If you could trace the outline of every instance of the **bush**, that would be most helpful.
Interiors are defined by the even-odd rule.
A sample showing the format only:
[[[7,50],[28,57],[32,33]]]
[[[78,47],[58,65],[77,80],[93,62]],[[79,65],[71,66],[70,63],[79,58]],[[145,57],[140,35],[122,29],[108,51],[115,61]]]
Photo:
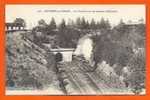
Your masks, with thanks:
[[[138,92],[142,90],[141,89],[145,88],[145,80],[146,78],[145,73],[146,75],[145,70],[145,51],[139,51],[138,53],[134,55],[129,63],[129,66],[131,73],[127,78],[126,81],[128,81],[130,83],[131,87],[132,88],[134,93],[140,93]]]

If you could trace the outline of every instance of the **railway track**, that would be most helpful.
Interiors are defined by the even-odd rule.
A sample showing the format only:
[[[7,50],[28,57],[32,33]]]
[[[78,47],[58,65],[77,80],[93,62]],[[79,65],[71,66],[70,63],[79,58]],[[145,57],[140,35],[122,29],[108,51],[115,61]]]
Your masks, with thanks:
[[[83,64],[83,67],[78,66],[83,72],[84,70],[85,75],[87,78],[87,80],[93,89],[96,93],[97,94],[102,94],[101,88],[98,83],[97,80],[99,80],[99,78],[95,78],[95,75],[99,76],[96,74],[98,73],[92,72],[88,72],[92,69],[88,66],[87,68],[85,64]],[[94,77],[93,75],[94,73]],[[85,74],[85,72],[86,72],[86,73]]]
[[[81,66],[75,63],[76,64],[72,64],[74,68],[75,66],[76,68],[76,70],[70,67],[66,68],[67,70],[64,72],[67,74],[69,82],[70,81],[69,85],[70,83],[78,93],[80,95],[91,95],[102,94],[102,92],[96,81],[97,80],[99,80],[92,77],[94,76],[89,75],[91,74],[85,71],[89,69],[85,68],[87,69],[83,69],[86,67],[82,68],[81,67]],[[64,67],[68,66],[69,65],[65,65]]]
[[[108,81],[108,79],[104,79],[107,77],[105,75],[105,78],[102,72],[98,73],[95,71],[92,72],[88,70],[90,70],[90,67],[85,64],[80,63],[82,62],[74,61],[74,62],[66,63],[62,63],[61,68],[62,72],[68,77],[64,80],[66,81],[67,79],[68,84],[64,87],[66,87],[67,95],[75,95],[73,94],[80,95],[101,95],[107,93],[109,92],[107,91],[113,92],[118,91],[116,87],[114,87],[113,86],[109,80],[109,84]],[[114,85],[116,86],[116,84]]]
[[[64,86],[69,88],[66,89],[67,93],[67,95],[100,95],[112,93],[116,92],[117,93],[122,92],[124,91],[119,91],[121,90],[117,88],[110,85],[109,86],[106,78],[106,81],[103,77],[103,75],[101,76],[102,75],[98,73],[94,71],[95,72],[86,72],[84,68],[79,68],[81,67],[76,65],[78,64],[70,64],[75,66],[73,66],[65,65],[61,67],[63,67],[65,71],[62,71],[66,74],[67,78],[67,81],[69,81],[68,85]],[[77,67],[75,69],[70,67]],[[69,66],[66,68],[64,67]],[[87,68],[86,69],[87,71]]]
[[[98,91],[96,92],[102,94],[101,88],[100,87],[97,83],[95,78],[90,75],[92,74],[87,73],[87,77],[88,76],[90,81],[91,81],[92,84],[94,89],[96,90],[94,91]]]

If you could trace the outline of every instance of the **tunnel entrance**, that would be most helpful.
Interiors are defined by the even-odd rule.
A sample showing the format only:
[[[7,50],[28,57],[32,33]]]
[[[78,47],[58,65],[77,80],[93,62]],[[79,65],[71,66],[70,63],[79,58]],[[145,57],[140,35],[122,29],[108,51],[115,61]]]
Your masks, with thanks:
[[[55,61],[58,62],[62,61],[63,60],[63,56],[62,53],[58,52],[59,53],[56,53],[55,57]]]
[[[71,62],[72,60],[72,56],[75,49],[73,48],[60,48],[58,49],[51,49],[50,51],[54,54],[55,58],[56,63],[57,62],[61,62],[59,61],[64,62]]]

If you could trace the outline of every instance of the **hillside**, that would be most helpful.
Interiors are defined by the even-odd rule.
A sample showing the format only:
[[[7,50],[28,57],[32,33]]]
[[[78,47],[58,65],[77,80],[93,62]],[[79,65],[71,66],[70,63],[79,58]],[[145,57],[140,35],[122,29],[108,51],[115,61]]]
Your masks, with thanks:
[[[55,82],[56,75],[55,72],[53,70],[53,65],[55,64],[48,64],[53,62],[55,61],[52,61],[54,57],[51,53],[49,53],[45,50],[41,48],[25,37],[24,36],[25,32],[21,32],[17,31],[19,32],[11,33],[7,34],[6,39],[6,53],[7,71],[7,77],[6,81],[7,83],[7,87],[11,87],[26,88],[34,88],[41,89],[48,85],[56,83]],[[52,59],[47,59],[50,58]]]

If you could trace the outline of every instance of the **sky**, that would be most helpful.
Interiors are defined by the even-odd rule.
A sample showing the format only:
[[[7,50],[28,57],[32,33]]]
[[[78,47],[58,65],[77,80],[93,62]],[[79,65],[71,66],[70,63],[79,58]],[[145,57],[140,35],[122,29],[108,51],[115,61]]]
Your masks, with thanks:
[[[95,5],[97,4],[91,5],[82,5],[80,4],[76,5],[70,4],[72,5],[61,5],[63,4],[55,5],[16,5],[12,4],[14,5],[6,5],[5,14],[5,21],[8,22],[12,22],[16,19],[14,18],[22,18],[26,21],[27,27],[27,28],[31,28],[37,25],[38,20],[43,19],[47,22],[45,23],[50,23],[50,21],[52,17],[55,18],[56,23],[59,24],[63,18],[64,19],[68,22],[70,18],[71,19],[74,20],[79,17],[85,17],[85,19],[91,21],[92,17],[93,18],[97,21],[100,21],[101,18],[108,19],[111,25],[113,26],[118,24],[121,18],[122,19],[127,23],[130,20],[134,22],[136,22],[141,19],[144,19],[144,23],[145,21],[145,5],[111,5],[113,4],[107,5]]]

